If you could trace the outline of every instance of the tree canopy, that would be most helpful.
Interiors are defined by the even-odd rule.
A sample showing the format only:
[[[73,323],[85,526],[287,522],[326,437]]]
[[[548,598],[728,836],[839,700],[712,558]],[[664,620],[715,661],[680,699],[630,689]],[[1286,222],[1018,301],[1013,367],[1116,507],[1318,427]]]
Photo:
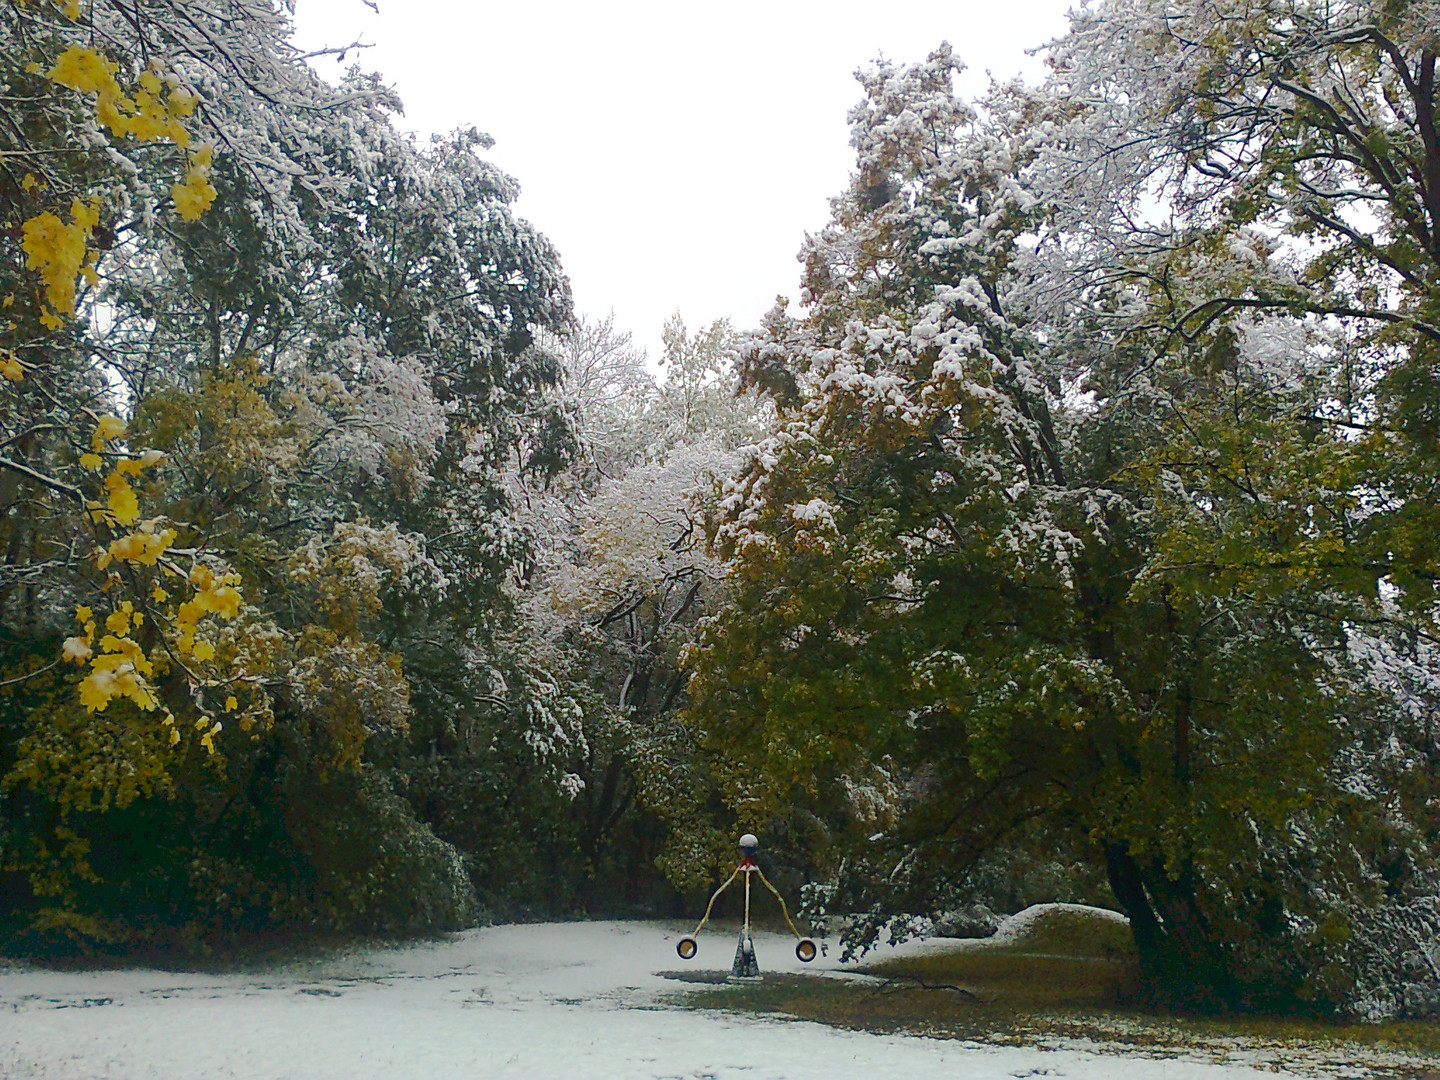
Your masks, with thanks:
[[[872,912],[856,933],[965,893],[986,854],[1020,840],[1089,856],[1130,918],[1153,993],[1184,1005],[1391,1009],[1434,998],[1433,808],[1435,588],[1434,340],[1426,312],[1435,301],[1427,170],[1440,159],[1429,119],[1435,62],[1433,5],[1155,4],[1097,4],[1052,51],[1053,78],[1042,88],[1000,84],[972,107],[954,97],[949,49],[912,68],[884,64],[862,77],[866,99],[850,116],[858,168],[827,229],[807,244],[803,318],[774,317],[744,348],[745,377],[774,395],[780,423],[729,486],[715,540],[734,561],[735,603],[704,629],[692,693],[731,804],[747,823],[787,817],[836,871],[826,905]]]
[[[1011,903],[1025,874],[1129,914],[1149,995],[1163,1005],[1419,1016],[1440,1009],[1436,775],[1440,680],[1440,141],[1435,118],[1440,9],[1434,0],[1099,0],[1074,12],[1041,84],[999,83],[973,102],[956,95],[953,51],[865,68],[850,124],[857,165],[824,230],[806,239],[797,309],[781,300],[755,330],[667,322],[655,364],[609,321],[577,316],[557,250],[513,209],[519,191],[475,129],[420,140],[399,130],[395,94],[358,68],[329,86],[291,45],[287,6],[266,0],[0,1],[0,545],[0,921],[8,946],[33,951],[200,947],[258,932],[421,932],[517,914],[664,910],[710,883],[738,826],[775,838],[783,883],[807,881],[810,913],[844,913],[852,947],[967,901]]]

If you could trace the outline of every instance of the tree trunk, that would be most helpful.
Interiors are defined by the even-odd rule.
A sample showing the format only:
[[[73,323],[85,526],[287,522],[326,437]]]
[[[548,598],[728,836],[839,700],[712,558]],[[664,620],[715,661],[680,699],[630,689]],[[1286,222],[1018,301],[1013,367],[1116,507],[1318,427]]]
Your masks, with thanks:
[[[1107,873],[1113,894],[1130,917],[1146,994],[1155,1004],[1183,1010],[1229,1012],[1241,1004],[1237,979],[1201,908],[1193,865],[1185,864],[1177,878],[1169,876],[1161,859],[1155,857],[1142,864],[1123,843],[1111,843],[1106,846]]]

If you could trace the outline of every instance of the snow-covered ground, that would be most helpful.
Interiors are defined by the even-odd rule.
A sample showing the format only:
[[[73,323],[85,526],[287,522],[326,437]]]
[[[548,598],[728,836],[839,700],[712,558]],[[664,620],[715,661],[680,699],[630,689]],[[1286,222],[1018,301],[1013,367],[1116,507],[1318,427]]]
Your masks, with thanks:
[[[735,947],[729,934],[705,934],[698,959],[684,966],[673,950],[682,928],[655,923],[596,922],[494,927],[463,933],[443,942],[371,950],[249,974],[219,975],[136,971],[76,973],[0,968],[0,1078],[59,1080],[283,1080],[440,1080],[493,1077],[574,1078],[677,1078],[875,1080],[1066,1078],[1073,1080],[1225,1080],[1277,1075],[1235,1064],[1097,1053],[1075,1048],[1044,1050],[839,1031],[818,1024],[680,1009],[666,1002],[685,985],[655,973],[687,967],[727,970]],[[760,933],[755,939],[760,963],[768,972],[801,970],[789,939]],[[833,951],[808,970],[838,968]],[[944,947],[923,941],[903,948]]]

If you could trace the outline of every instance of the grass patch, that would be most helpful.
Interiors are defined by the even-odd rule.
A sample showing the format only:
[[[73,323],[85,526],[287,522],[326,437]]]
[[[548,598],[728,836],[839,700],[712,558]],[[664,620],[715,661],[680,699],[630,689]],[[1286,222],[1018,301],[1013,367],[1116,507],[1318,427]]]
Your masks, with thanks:
[[[1046,912],[1032,923],[1023,934],[1007,943],[991,942],[989,948],[1003,949],[1018,954],[1045,954],[1113,960],[1133,960],[1136,954],[1133,938],[1127,922],[1071,908],[1058,908]]]
[[[947,951],[887,959],[865,966],[862,978],[843,979],[820,976],[768,976],[763,984],[714,987],[688,992],[686,999],[691,1006],[779,1015],[879,1033],[905,1033],[1023,1045],[1078,1039],[1160,1054],[1197,1052],[1216,1059],[1243,1053],[1252,1064],[1312,1064],[1319,1068],[1363,1065],[1376,1075],[1440,1080],[1440,1025],[1427,1023],[1343,1024],[1284,1017],[1199,1018],[1157,1014],[1138,1008],[1138,965],[1127,925],[1116,921],[1063,909],[1046,914],[1021,935],[1001,942],[970,942]]]
[[[405,936],[387,936],[310,932],[275,932],[240,934],[133,944],[107,949],[87,948],[82,944],[66,949],[17,948],[12,941],[0,945],[0,965],[13,964],[58,971],[154,970],[178,973],[233,974],[255,974],[296,967],[314,966],[368,951],[447,939],[448,933]]]

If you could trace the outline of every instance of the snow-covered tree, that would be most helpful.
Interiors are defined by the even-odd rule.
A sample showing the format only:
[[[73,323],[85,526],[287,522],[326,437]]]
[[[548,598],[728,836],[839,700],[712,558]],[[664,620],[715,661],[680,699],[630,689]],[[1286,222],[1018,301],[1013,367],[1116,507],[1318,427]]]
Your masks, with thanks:
[[[1157,186],[1170,134],[1136,151],[1137,121],[1108,128],[1107,108],[1133,107],[1148,87],[1105,89],[1130,73],[1083,36],[1103,31],[1138,54],[1161,46],[1122,27],[1137,8],[1119,3],[1080,13],[1049,87],[998,86],[974,109],[954,98],[948,48],[909,68],[884,64],[861,76],[866,98],[851,115],[858,168],[827,229],[807,245],[803,319],[776,313],[743,350],[745,375],[780,407],[778,432],[757,445],[729,489],[715,539],[732,561],[733,605],[704,626],[691,697],[729,803],[745,826],[783,820],[810,844],[820,864],[846,868],[836,899],[883,918],[934,908],[987,851],[1041,827],[1059,849],[1088,850],[1131,918],[1149,987],[1165,999],[1210,1005],[1359,1007],[1349,973],[1384,956],[1378,936],[1346,937],[1387,890],[1426,895],[1425,791],[1414,770],[1403,805],[1375,797],[1383,775],[1396,700],[1375,692],[1350,650],[1351,621],[1373,610],[1379,578],[1396,571],[1336,545],[1390,487],[1368,478],[1342,425],[1327,425],[1337,366],[1355,345],[1335,302],[1245,302],[1278,240],[1208,220],[1185,188]],[[1185,311],[1214,295],[1232,296],[1197,333],[1169,318],[1179,290]],[[1224,45],[1211,5],[1195,4],[1193,19]],[[1152,97],[1156,128],[1178,111]]]
[[[322,84],[288,42],[288,13],[281,4],[7,4],[0,12],[4,82],[25,123],[6,126],[0,183],[7,219],[27,223],[4,248],[6,398],[1,407],[7,557],[0,602],[6,634],[3,867],[29,881],[5,916],[97,940],[314,921],[368,928],[429,928],[467,918],[470,884],[457,852],[415,818],[425,794],[410,783],[413,755],[484,711],[485,650],[509,616],[504,583],[527,549],[508,498],[511,467],[553,472],[572,452],[566,420],[544,401],[559,369],[534,339],[569,322],[569,291],[549,243],[512,212],[516,183],[482,159],[489,140],[472,131],[420,145],[390,125],[396,101],[373,80],[354,73],[338,90]]]
[[[720,601],[720,564],[706,545],[705,524],[718,482],[738,465],[734,447],[758,437],[768,423],[769,409],[753,394],[740,394],[730,355],[730,332],[719,322],[691,336],[677,315],[666,323],[660,381],[646,367],[645,355],[609,322],[578,324],[562,348],[564,376],[557,394],[572,418],[579,449],[574,465],[551,480],[522,485],[535,558],[519,589],[527,664],[549,671],[575,704],[568,724],[547,725],[536,737],[575,799],[586,878],[581,887],[590,903],[602,862],[620,830],[647,827],[653,835],[641,844],[618,845],[624,854],[653,862],[635,869],[653,879],[655,858],[683,884],[697,878],[691,861],[664,850],[665,842],[653,825],[655,815],[672,820],[672,840],[691,851],[697,839],[678,823],[695,824],[693,806],[710,794],[691,734],[677,718],[689,675],[683,655],[698,619]]]

